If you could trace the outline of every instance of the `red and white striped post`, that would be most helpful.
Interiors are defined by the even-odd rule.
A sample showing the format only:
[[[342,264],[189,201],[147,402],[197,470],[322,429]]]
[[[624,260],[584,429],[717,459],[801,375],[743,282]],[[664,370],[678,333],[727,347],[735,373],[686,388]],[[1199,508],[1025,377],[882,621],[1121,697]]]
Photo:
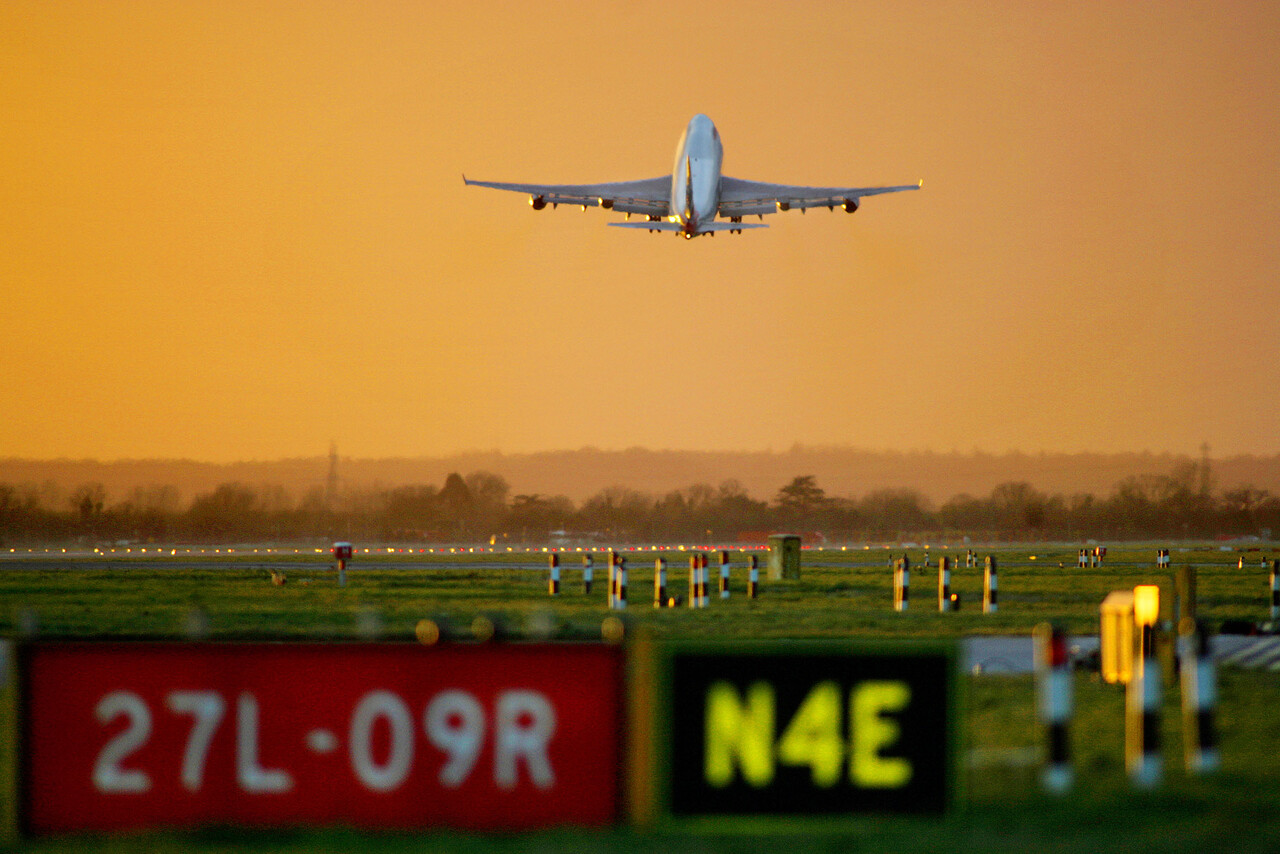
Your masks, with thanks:
[[[756,599],[758,595],[759,578],[758,559],[755,554],[747,555],[748,575],[747,595],[749,599]]]
[[[697,554],[691,554],[689,560],[689,584],[688,607],[693,608],[699,607],[698,600],[698,583],[699,559]]]
[[[1067,639],[1063,629],[1043,622],[1035,628],[1035,663],[1038,717],[1045,728],[1045,736],[1048,749],[1047,762],[1042,771],[1042,785],[1049,793],[1060,794],[1070,791],[1074,782],[1074,773],[1070,756],[1069,728],[1073,711],[1073,687],[1067,652]]]
[[[983,613],[996,613],[998,608],[998,574],[996,557],[989,555],[985,559],[984,572]]]
[[[721,600],[725,600],[730,598],[729,582],[730,578],[730,569],[729,554],[727,550],[721,550],[719,554],[720,558],[720,572],[719,591]]]
[[[549,556],[549,569],[550,573],[549,582],[549,595],[554,596],[558,596],[560,591],[560,572],[559,555],[555,552],[551,552]]]
[[[708,558],[705,552],[699,554],[699,579],[698,584],[699,608],[705,608],[709,605],[708,592]]]
[[[1215,725],[1217,698],[1215,665],[1208,650],[1208,637],[1203,623],[1190,618],[1183,618],[1179,624],[1180,668],[1182,695],[1182,710],[1186,768],[1193,774],[1211,773],[1221,768],[1221,761]]]
[[[950,590],[951,576],[950,561],[948,557],[944,555],[939,559],[938,604],[939,611],[944,613],[951,611],[951,595]]]
[[[583,576],[584,594],[590,595],[593,581],[593,558],[591,554],[584,554],[583,559]]]
[[[654,607],[659,608],[664,607],[667,602],[667,595],[666,591],[667,579],[667,563],[664,558],[658,557],[655,561],[654,590]]]
[[[341,588],[346,586],[346,574],[347,564],[354,552],[354,547],[350,542],[343,541],[334,543],[333,548],[333,553],[337,561],[338,584]]]
[[[608,605],[609,609],[615,609],[617,606],[617,595],[618,591],[617,576],[617,565],[618,555],[611,549],[607,552],[608,570]]]

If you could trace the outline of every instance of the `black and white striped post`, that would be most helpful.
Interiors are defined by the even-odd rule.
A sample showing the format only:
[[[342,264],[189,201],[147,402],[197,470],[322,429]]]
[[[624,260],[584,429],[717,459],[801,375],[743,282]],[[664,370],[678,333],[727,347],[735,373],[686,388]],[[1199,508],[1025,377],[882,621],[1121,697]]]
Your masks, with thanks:
[[[618,596],[618,582],[613,564],[617,561],[617,554],[614,554],[612,548],[604,554],[604,560],[608,562],[607,573],[608,577],[609,611],[613,611],[614,601]]]
[[[688,607],[693,608],[699,607],[698,598],[698,585],[699,559],[697,554],[691,554],[689,561],[689,584]]]
[[[658,557],[655,561],[654,590],[654,607],[659,608],[664,607],[667,602],[667,595],[666,591],[667,579],[667,563],[664,558]]]
[[[616,552],[611,548],[609,551],[609,608],[618,609],[618,592],[620,592],[620,585],[618,585],[618,569],[622,564],[622,556]]]
[[[590,554],[584,554],[583,559],[583,576],[584,594],[590,595],[593,581],[593,556]]]
[[[618,610],[625,610],[627,606],[627,565],[625,557],[619,557],[617,563],[616,577],[617,579],[617,594],[615,605]]]
[[[730,598],[729,582],[730,578],[730,569],[729,554],[727,550],[721,550],[719,554],[720,560],[720,572],[719,591],[721,600],[725,600]]]
[[[1066,635],[1062,628],[1044,622],[1035,628],[1035,665],[1038,715],[1044,727],[1047,750],[1047,762],[1042,771],[1042,786],[1052,794],[1061,794],[1070,790],[1074,782],[1074,774],[1070,756],[1069,730],[1073,709],[1073,684],[1068,660]]]
[[[1270,619],[1273,621],[1280,619],[1280,560],[1272,560],[1270,570]]]
[[[904,555],[895,562],[894,567],[894,610],[900,612],[908,611],[909,601],[910,562],[908,557]]]
[[[1135,588],[1135,620],[1139,634],[1139,658],[1127,687],[1126,702],[1126,763],[1132,786],[1148,790],[1160,784],[1163,774],[1160,733],[1161,701],[1161,674],[1159,664],[1155,657],[1156,616],[1159,606],[1144,608],[1139,600],[1142,587]],[[1144,610],[1157,612],[1143,614]]]
[[[705,552],[699,554],[698,597],[699,597],[698,608],[705,608],[709,605],[708,592],[708,558]]]
[[[1189,565],[1182,565],[1175,574],[1174,620],[1179,621],[1184,618],[1190,618],[1194,621],[1197,616],[1197,579],[1195,566]]]
[[[971,549],[966,551],[966,568],[972,568],[976,567],[976,556]]]
[[[951,611],[951,594],[950,590],[951,576],[950,561],[948,557],[944,555],[939,559],[938,602],[939,611],[945,613]]]
[[[1088,562],[1086,555],[1086,549],[1080,548],[1078,552],[1077,568],[1087,568]]]
[[[555,552],[551,552],[549,556],[549,595],[554,596],[558,596],[560,592],[560,570],[559,555]]]
[[[748,576],[747,593],[748,599],[757,599],[759,590],[759,581],[758,558],[755,554],[747,555]]]
[[[984,572],[983,599],[983,613],[995,613],[998,609],[998,574],[996,557],[989,555],[985,557]]]
[[[1193,774],[1211,773],[1221,768],[1221,762],[1215,724],[1217,698],[1215,665],[1208,648],[1208,637],[1204,624],[1191,618],[1183,618],[1179,623],[1180,670],[1182,695],[1182,711],[1186,769]]]

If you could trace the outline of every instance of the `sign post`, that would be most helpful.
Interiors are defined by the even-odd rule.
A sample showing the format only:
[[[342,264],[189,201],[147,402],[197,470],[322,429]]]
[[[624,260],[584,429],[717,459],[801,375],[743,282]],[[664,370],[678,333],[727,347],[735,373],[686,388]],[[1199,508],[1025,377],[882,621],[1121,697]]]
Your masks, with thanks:
[[[901,812],[944,812],[954,800],[957,776],[956,653],[952,644],[902,642],[873,644],[818,641],[811,642],[691,643],[655,644],[636,651],[635,669],[653,682],[649,691],[632,689],[632,696],[653,696],[651,713],[632,717],[633,741],[653,746],[632,758],[632,813],[640,820],[722,822],[727,829],[743,816],[770,816],[784,822],[798,816],[837,818],[858,813]]]
[[[514,830],[565,824],[607,826],[619,820],[623,659],[620,647],[602,644],[437,645],[399,644],[264,644],[49,642],[19,646],[18,661],[23,690],[21,811],[27,832],[92,832],[228,824],[263,827],[336,824],[373,828],[449,828]]]

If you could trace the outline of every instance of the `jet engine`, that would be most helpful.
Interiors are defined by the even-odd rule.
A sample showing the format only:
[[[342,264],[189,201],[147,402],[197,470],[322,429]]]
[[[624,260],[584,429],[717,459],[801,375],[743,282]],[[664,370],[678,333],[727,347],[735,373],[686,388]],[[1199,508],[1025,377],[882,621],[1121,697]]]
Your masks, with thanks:
[[[544,197],[539,195],[540,196],[531,196],[529,200],[530,206],[535,210],[543,210],[546,206],[546,201]]]
[[[860,203],[860,199],[856,198],[846,198],[843,203],[843,208],[846,213],[853,213],[858,210]]]

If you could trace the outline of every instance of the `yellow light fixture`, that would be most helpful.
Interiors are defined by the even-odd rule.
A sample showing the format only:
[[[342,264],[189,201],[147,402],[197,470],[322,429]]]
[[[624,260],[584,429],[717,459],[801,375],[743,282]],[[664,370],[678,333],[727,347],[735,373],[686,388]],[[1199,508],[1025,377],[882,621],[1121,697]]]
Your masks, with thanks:
[[[1159,587],[1155,585],[1139,585],[1134,588],[1134,620],[1140,626],[1154,626],[1159,616]]]

